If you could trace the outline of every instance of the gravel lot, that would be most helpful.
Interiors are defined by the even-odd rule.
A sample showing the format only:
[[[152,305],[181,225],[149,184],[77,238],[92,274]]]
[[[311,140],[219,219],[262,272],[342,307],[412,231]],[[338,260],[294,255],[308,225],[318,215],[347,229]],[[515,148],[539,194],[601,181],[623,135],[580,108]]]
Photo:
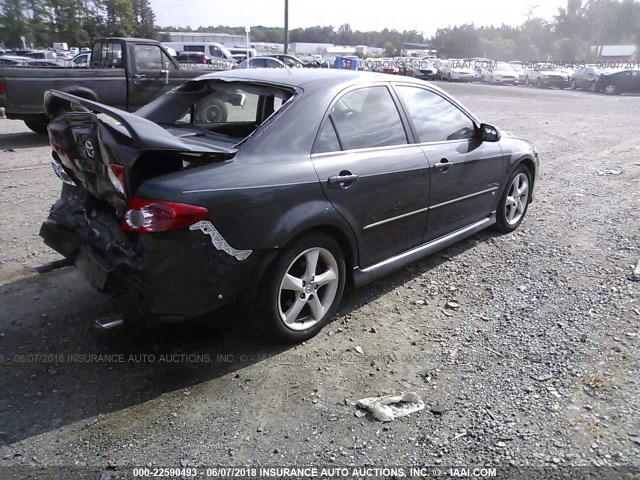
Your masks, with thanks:
[[[17,122],[0,121],[0,224],[0,466],[88,466],[116,471],[127,466],[270,465],[399,465],[640,466],[639,280],[632,275],[640,254],[640,97],[593,95],[581,92],[439,83],[485,120],[532,140],[542,155],[542,171],[537,184],[537,197],[520,229],[509,236],[486,231],[375,283],[347,294],[336,320],[314,339],[294,348],[274,347],[249,329],[242,315],[232,308],[188,324],[141,330],[96,331],[92,321],[113,311],[111,300],[93,292],[71,268],[34,277],[31,265],[58,258],[39,241],[38,230],[61,186],[50,169],[46,143]],[[403,391],[417,391],[428,405],[425,410],[383,425],[369,416],[359,418],[347,400]],[[92,354],[119,355],[114,359],[88,357]]]

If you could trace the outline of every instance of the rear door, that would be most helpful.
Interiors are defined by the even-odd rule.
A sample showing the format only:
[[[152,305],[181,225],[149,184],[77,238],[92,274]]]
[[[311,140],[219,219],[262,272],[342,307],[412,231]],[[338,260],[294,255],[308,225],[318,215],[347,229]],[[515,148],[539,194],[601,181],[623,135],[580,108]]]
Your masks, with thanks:
[[[395,89],[407,114],[417,142],[424,153],[430,165],[429,213],[423,241],[431,241],[489,216],[496,209],[504,163],[503,153],[498,143],[482,142],[473,119],[462,109],[437,92],[417,85],[395,85]]]
[[[129,94],[129,110],[135,110],[148,103],[160,95],[184,82],[183,74],[168,55],[156,44],[135,44],[132,49],[131,76],[131,88]],[[167,69],[168,73],[168,84],[167,81]]]
[[[313,163],[325,193],[333,205],[351,225],[358,241],[360,268],[370,266],[420,244],[426,219],[429,182],[429,167],[419,146],[410,144],[403,118],[392,93],[386,84],[352,88],[343,93],[335,100],[322,124],[315,143],[312,155]]]

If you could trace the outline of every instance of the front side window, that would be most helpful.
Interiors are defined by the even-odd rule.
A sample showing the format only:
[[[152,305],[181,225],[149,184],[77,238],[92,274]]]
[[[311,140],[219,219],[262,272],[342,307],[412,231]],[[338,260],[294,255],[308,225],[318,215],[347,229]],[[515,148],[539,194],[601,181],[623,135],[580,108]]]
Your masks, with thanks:
[[[168,62],[169,68],[175,68],[175,65],[171,62],[169,58],[158,45],[134,45],[134,52],[137,70],[164,70]]]
[[[341,142],[343,150],[378,147],[407,144],[407,137],[398,111],[388,89],[382,85],[354,90],[345,94],[337,101],[330,114]]]
[[[472,120],[457,107],[444,98],[430,91],[418,87],[398,86],[396,89],[405,106],[408,114],[413,123],[419,143],[471,139],[475,133],[475,126]]]

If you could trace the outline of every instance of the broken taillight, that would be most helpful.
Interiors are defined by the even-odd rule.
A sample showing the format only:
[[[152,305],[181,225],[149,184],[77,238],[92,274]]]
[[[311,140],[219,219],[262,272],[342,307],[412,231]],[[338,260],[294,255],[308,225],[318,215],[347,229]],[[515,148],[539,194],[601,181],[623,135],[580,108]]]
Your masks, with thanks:
[[[155,200],[140,199],[134,197],[130,202],[124,217],[121,227],[124,231],[139,232],[157,232],[182,229],[191,225],[207,217],[208,213],[208,209],[199,206]]]
[[[111,182],[116,189],[119,193],[126,197],[125,181],[125,177],[126,167],[122,165],[113,164],[109,164],[107,168],[109,178]]]

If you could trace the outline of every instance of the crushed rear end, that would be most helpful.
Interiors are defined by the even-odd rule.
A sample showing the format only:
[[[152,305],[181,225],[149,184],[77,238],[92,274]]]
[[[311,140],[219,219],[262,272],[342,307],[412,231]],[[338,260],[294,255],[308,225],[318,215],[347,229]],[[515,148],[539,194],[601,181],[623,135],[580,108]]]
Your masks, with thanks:
[[[183,319],[209,311],[234,300],[253,269],[257,255],[250,256],[250,251],[236,252],[212,241],[215,235],[205,229],[209,212],[206,207],[173,202],[170,189],[158,193],[158,198],[138,198],[134,194],[146,180],[163,176],[168,178],[193,164],[195,158],[200,162],[213,162],[234,157],[236,150],[222,146],[184,143],[153,122],[106,106],[58,92],[49,92],[48,102],[71,101],[80,107],[53,120],[49,126],[54,171],[63,182],[61,198],[54,204],[40,231],[45,243],[74,264],[98,291],[125,295],[131,307],[140,312],[154,314],[170,319]]]

